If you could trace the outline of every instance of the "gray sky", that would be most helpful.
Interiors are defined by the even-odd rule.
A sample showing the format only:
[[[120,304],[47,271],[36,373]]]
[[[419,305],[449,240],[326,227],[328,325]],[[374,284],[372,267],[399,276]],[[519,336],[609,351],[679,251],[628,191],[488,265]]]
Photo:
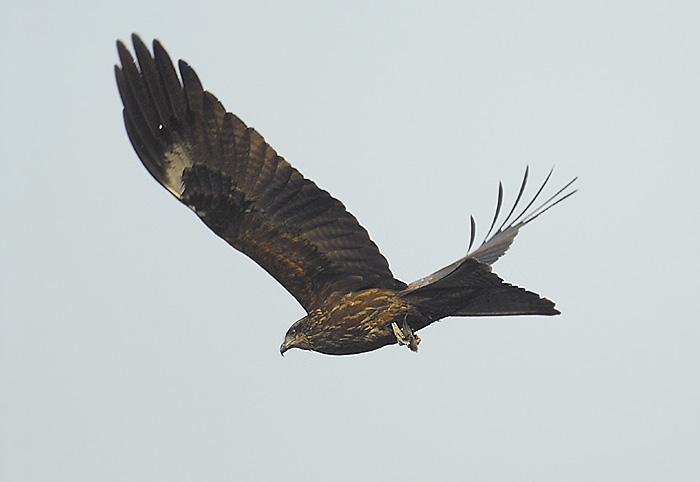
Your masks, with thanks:
[[[0,477],[3,481],[380,480],[699,480],[700,474],[699,326],[694,301],[699,285],[700,71],[698,2],[425,2],[202,2],[7,2],[0,16],[1,251],[0,256]],[[116,38],[127,40],[134,30],[146,40],[159,37],[174,59],[185,58],[224,105],[258,130],[292,165],[343,201],[369,231],[399,278],[410,282],[464,255],[468,241],[468,216],[474,213],[483,234],[494,208],[499,179],[511,201],[526,164],[537,181],[554,165],[558,185],[578,174],[581,192],[529,226],[494,270],[504,278],[555,300],[562,316],[443,320],[423,331],[419,354],[395,346],[359,356],[333,357],[295,350],[282,359],[277,349],[288,326],[304,314],[293,298],[258,266],[220,240],[148,175],[127,141],[113,71]]]

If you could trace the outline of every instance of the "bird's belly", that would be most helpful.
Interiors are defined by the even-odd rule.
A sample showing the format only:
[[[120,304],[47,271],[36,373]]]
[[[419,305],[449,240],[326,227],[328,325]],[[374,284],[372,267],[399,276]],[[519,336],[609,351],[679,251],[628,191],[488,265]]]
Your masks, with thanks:
[[[376,297],[366,302],[353,300],[337,305],[325,322],[318,339],[314,341],[314,349],[319,352],[336,355],[354,354],[375,350],[384,346],[397,343],[397,339],[392,328],[392,322],[402,327],[405,323],[411,326],[420,326],[419,320],[424,317],[412,307],[395,298],[380,299]]]

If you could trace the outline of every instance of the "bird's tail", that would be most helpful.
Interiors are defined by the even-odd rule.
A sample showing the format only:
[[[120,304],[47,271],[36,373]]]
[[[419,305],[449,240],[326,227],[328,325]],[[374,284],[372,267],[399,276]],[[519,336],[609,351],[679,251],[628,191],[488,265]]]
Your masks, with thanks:
[[[432,282],[416,288],[409,287],[401,295],[408,300],[432,321],[449,316],[492,316],[515,315],[556,315],[560,313],[555,307],[553,302],[525,289],[505,283],[499,276],[492,272],[491,267],[472,258],[467,258],[449,274]]]

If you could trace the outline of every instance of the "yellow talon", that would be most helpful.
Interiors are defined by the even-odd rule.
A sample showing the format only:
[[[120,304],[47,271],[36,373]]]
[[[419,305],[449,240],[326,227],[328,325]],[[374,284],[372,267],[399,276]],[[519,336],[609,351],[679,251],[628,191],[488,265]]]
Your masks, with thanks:
[[[411,328],[405,322],[402,328],[399,328],[396,322],[392,322],[392,329],[399,345],[407,345],[411,351],[416,352],[418,349],[418,345],[421,341],[419,337],[413,333]]]

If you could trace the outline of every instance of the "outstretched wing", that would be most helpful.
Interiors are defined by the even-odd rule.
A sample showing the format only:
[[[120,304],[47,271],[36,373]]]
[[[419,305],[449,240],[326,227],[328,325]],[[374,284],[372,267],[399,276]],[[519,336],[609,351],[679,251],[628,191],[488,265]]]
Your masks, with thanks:
[[[574,183],[575,178],[536,208],[531,209],[543,191],[551,176],[551,171],[535,195],[518,216],[512,217],[523,197],[530,169],[526,169],[520,190],[512,208],[497,230],[491,235],[500,216],[503,199],[503,189],[500,183],[496,211],[491,226],[482,243],[478,248],[457,261],[426,277],[413,282],[401,293],[404,298],[412,301],[423,312],[427,314],[426,325],[438,319],[448,316],[487,316],[535,314],[544,315],[555,315],[559,313],[553,302],[535,293],[507,283],[491,271],[491,264],[500,258],[508,249],[521,228],[552,207],[576,192],[566,190]],[[471,218],[471,235],[468,252],[474,243],[476,226],[473,218]],[[412,328],[422,329],[423,325]]]
[[[122,67],[115,66],[115,73],[124,108],[123,115],[129,139],[144,165],[157,181],[191,209],[218,235],[259,264],[289,291],[308,312],[321,306],[331,293],[355,291],[372,287],[400,289],[406,285],[393,277],[386,260],[353,215],[346,211],[342,203],[304,177],[270,147],[258,133],[226,110],[212,94],[204,90],[194,70],[183,61],[178,62],[182,83],[167,53],[157,40],[153,43],[154,56],[136,34],[132,35],[138,66],[123,43],[116,42]]]
[[[526,187],[529,175],[529,166],[525,171],[518,195],[510,211],[498,229],[490,236],[500,215],[503,198],[503,190],[502,183],[499,183],[499,189],[497,206],[491,226],[482,243],[477,249],[469,253],[468,256],[486,264],[491,265],[496,261],[508,250],[521,228],[533,221],[542,214],[577,192],[577,189],[566,191],[578,178],[574,178],[534,209],[531,209],[544,190],[552,175],[553,169],[548,174],[536,193],[520,214],[512,218],[521,200]],[[471,237],[468,251],[471,250],[476,232],[476,226],[472,216],[471,221]]]
[[[502,256],[509,248],[522,227],[533,221],[542,214],[578,191],[574,190],[567,191],[578,178],[573,179],[561,188],[553,195],[536,207],[532,207],[543,192],[551,177],[553,169],[549,173],[536,193],[519,215],[513,217],[525,191],[529,175],[529,166],[525,171],[518,195],[509,213],[496,231],[492,232],[500,216],[503,200],[503,188],[500,182],[497,205],[492,223],[481,245],[475,251],[470,251],[474,242],[476,231],[476,224],[472,216],[471,220],[471,233],[468,254],[464,257],[430,275],[410,283],[408,290],[412,291],[427,286],[455,273],[467,260],[472,259],[490,266]]]

